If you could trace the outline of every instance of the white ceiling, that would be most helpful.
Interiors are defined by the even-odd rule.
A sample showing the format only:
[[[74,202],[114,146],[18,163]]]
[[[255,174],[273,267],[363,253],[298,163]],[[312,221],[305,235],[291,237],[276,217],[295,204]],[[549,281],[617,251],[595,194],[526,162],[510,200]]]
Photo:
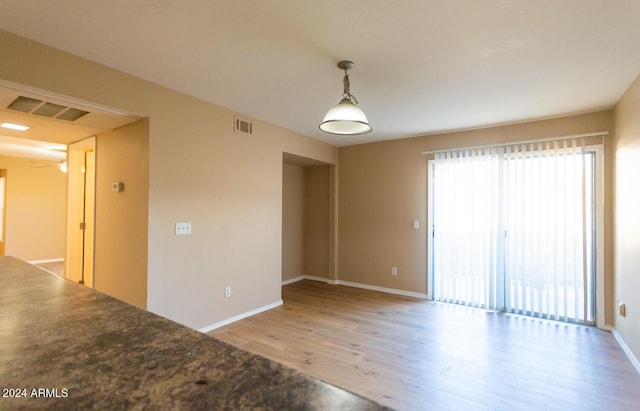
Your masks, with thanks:
[[[0,134],[0,155],[11,157],[29,158],[30,159],[46,161],[57,163],[66,159],[66,145],[59,144],[29,139],[13,137]]]
[[[74,0],[0,0],[0,25],[1,29],[41,42],[171,88],[336,145],[345,145],[583,113],[611,108],[640,72],[640,0],[193,0],[120,0],[98,1]],[[346,58],[357,63],[351,74],[351,89],[375,130],[370,134],[358,137],[334,136],[320,132],[317,126],[328,109],[339,101],[342,90],[342,73],[335,64]]]

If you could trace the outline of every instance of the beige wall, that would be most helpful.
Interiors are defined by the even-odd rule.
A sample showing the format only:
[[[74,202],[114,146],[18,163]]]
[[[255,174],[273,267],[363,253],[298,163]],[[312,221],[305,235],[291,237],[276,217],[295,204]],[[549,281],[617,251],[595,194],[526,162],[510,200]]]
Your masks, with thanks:
[[[6,202],[6,243],[5,254],[14,256],[28,261],[54,259],[61,259],[65,257],[66,185],[66,174],[62,173],[55,165],[50,167],[36,168],[37,164],[28,159],[0,156],[0,169],[7,169]]]
[[[420,293],[427,293],[427,157],[420,153],[431,150],[492,144],[611,130],[611,111],[454,133],[431,135],[422,137],[339,148],[340,161],[339,184],[338,280],[348,281]],[[606,270],[607,315],[612,310],[611,295],[611,275],[610,252],[604,257],[610,259]],[[414,218],[420,221],[420,230],[411,229]],[[391,276],[391,266],[398,267],[398,276]],[[611,213],[610,203],[605,200],[605,213]],[[605,240],[610,248],[611,235],[609,231]],[[606,144],[605,150],[610,150]]]
[[[285,281],[299,276],[304,275],[304,169],[302,166],[284,163],[283,168],[282,239],[282,280]]]
[[[98,290],[143,308],[147,306],[147,250],[148,204],[149,146],[148,142],[149,120],[143,120],[97,136],[96,163],[96,207],[94,279],[94,287]],[[123,182],[124,190],[120,192],[114,192],[111,185],[115,182]]]
[[[614,327],[634,354],[636,358],[640,358],[640,212],[640,137],[640,78],[639,76],[614,108],[615,130],[614,148],[615,152],[615,219],[614,230],[615,234],[614,265],[615,269],[614,284],[614,297],[626,305],[626,316],[615,315]]]
[[[195,328],[200,328],[281,301],[282,219],[282,156],[284,152],[333,164],[338,160],[336,148],[262,121],[254,121],[253,135],[233,133],[234,112],[220,107],[5,32],[0,32],[0,47],[4,54],[0,62],[0,79],[83,100],[149,118],[149,192],[147,306],[149,310]],[[174,236],[175,222],[192,222],[192,235]],[[233,297],[225,299],[223,289],[231,285]]]

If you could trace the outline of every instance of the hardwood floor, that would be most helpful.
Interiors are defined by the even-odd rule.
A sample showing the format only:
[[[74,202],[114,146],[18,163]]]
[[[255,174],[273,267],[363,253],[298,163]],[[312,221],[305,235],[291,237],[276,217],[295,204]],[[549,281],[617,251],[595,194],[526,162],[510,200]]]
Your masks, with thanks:
[[[333,384],[400,410],[640,410],[640,376],[611,334],[596,328],[537,319],[434,302],[306,280],[283,287],[282,306],[212,331],[209,335],[290,366]]]
[[[64,261],[57,261],[53,262],[41,263],[35,265],[51,273],[61,277],[64,277]]]

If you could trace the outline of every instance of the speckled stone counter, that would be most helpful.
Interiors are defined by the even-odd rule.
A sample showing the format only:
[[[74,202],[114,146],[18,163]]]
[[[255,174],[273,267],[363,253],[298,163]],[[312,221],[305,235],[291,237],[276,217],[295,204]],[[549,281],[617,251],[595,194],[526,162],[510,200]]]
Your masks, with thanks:
[[[28,409],[171,410],[263,409],[282,410],[311,409],[328,410],[376,410],[385,408],[373,402],[303,374],[272,361],[233,347],[213,338],[85,287],[60,278],[12,257],[0,257],[0,389],[0,410]]]

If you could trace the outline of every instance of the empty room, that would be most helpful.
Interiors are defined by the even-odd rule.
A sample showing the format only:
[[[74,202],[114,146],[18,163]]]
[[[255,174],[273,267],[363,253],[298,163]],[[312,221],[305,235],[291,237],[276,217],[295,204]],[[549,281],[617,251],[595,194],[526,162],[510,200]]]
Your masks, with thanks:
[[[111,2],[0,0],[0,383],[0,409],[51,409],[586,410],[640,410],[640,52],[640,2],[631,0],[506,1],[445,0],[279,0]]]

